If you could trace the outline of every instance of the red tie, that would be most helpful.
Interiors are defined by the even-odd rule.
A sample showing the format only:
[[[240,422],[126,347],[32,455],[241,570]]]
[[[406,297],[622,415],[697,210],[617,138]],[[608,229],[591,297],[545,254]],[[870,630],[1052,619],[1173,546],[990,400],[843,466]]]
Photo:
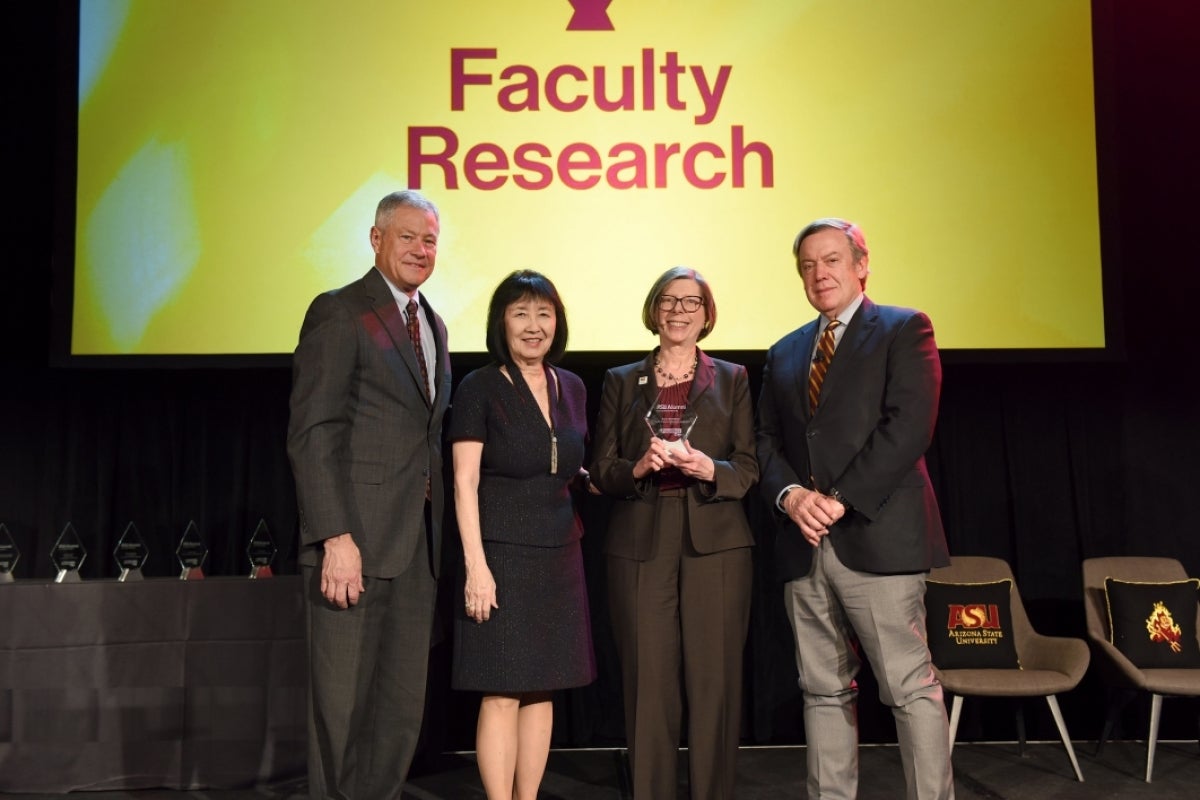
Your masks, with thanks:
[[[811,412],[816,411],[823,381],[835,351],[835,329],[841,324],[837,319],[827,325],[821,337],[811,365],[809,379],[808,396]]]
[[[420,370],[427,400],[432,401],[429,380],[427,364],[424,355],[421,341],[420,324],[418,314],[418,303],[411,298],[406,307],[407,323],[407,330],[413,346]]]

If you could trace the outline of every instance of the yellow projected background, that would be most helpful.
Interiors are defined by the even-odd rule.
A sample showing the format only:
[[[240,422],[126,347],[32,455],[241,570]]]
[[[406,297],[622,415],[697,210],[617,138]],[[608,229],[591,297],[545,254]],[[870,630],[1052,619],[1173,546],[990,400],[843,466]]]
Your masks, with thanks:
[[[655,276],[676,263],[696,267],[713,283],[721,315],[708,349],[761,349],[813,316],[792,263],[789,245],[798,229],[815,217],[837,215],[860,222],[872,251],[868,293],[878,302],[919,307],[931,314],[942,348],[1103,347],[1089,1],[1011,0],[1005,3],[705,0],[442,0],[438,3],[293,0],[82,0],[74,355],[290,353],[311,297],[361,276],[373,262],[367,234],[380,196],[418,185],[440,208],[443,228],[437,270],[423,290],[448,323],[453,351],[483,351],[486,301],[499,279],[516,268],[536,268],[555,281],[569,309],[572,351],[645,350],[655,341],[639,324],[641,302]]]

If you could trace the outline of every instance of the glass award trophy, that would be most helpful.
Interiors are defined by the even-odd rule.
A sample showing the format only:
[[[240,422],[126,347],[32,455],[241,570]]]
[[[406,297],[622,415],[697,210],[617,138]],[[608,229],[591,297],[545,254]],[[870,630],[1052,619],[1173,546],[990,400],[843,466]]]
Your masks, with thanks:
[[[56,583],[81,581],[79,570],[86,558],[87,552],[80,538],[72,524],[68,522],[55,543],[51,551],[51,560],[57,570]]]
[[[148,557],[148,549],[133,522],[130,522],[114,548],[113,556],[120,571],[118,582],[143,579],[142,568]]]
[[[260,519],[248,545],[246,551],[250,564],[250,572],[249,576],[251,579],[272,577],[271,565],[276,554],[277,550],[264,519]]]
[[[204,578],[203,564],[208,554],[208,549],[200,535],[198,528],[193,520],[188,523],[182,538],[176,550],[176,554],[182,570],[180,580],[195,580]]]
[[[20,556],[20,551],[6,526],[0,522],[0,584],[14,581],[13,571]]]
[[[661,394],[645,416],[645,421],[653,436],[664,441],[668,451],[684,450],[683,441],[688,438],[698,419],[698,415],[685,405],[673,406],[664,405]]]

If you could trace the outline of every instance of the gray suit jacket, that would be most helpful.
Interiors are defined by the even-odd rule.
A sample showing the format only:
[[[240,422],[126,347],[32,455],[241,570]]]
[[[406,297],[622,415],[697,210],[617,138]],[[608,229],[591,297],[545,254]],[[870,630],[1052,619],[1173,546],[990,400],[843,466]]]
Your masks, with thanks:
[[[855,509],[832,527],[829,538],[841,561],[851,569],[882,574],[913,573],[948,564],[947,547],[936,499],[923,459],[935,427],[941,383],[941,366],[931,323],[923,313],[908,309],[876,305],[866,298],[848,326],[827,371],[817,412],[809,413],[806,385],[818,326],[816,319],[783,338],[768,351],[760,394],[757,451],[762,473],[761,489],[771,506],[785,486],[795,484],[829,493],[835,487]],[[808,574],[813,551],[790,519],[782,517],[776,544],[780,577],[788,581]]]
[[[688,441],[715,461],[715,480],[711,485],[695,484],[687,492],[689,534],[696,551],[705,554],[755,544],[741,501],[759,477],[754,454],[753,409],[745,367],[713,359],[702,351],[687,403],[699,416]],[[606,554],[645,561],[653,556],[657,490],[651,479],[634,480],[632,467],[650,445],[650,432],[643,418],[657,399],[653,354],[642,361],[607,371],[597,422],[591,477],[593,483],[605,493],[619,497],[611,513],[605,548]]]
[[[383,276],[373,267],[362,279],[317,297],[308,308],[294,357],[291,408],[287,445],[297,489],[302,549],[299,563],[317,566],[323,539],[350,531],[361,552],[364,575],[386,579],[400,574],[412,559],[420,537],[426,536],[425,493],[428,482],[432,507],[430,553],[434,572],[440,561],[441,522],[444,505],[441,428],[452,390],[446,326],[421,294],[426,314],[435,321],[436,367],[430,378],[437,390],[431,407],[422,386],[420,369],[401,312]]]

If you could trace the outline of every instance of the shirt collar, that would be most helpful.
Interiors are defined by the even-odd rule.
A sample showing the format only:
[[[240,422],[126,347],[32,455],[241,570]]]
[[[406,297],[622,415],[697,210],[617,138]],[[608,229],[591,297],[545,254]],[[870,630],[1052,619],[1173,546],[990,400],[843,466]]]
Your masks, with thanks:
[[[395,300],[402,309],[407,307],[410,297],[393,284],[389,278],[376,268],[379,273],[389,288]],[[411,298],[417,302],[420,307],[420,297],[419,290],[415,290]]]
[[[836,318],[841,324],[843,331],[848,326],[856,313],[861,306],[865,297],[865,293],[860,293]],[[818,336],[823,333],[830,322],[823,314],[818,317],[820,322],[817,334]]]

